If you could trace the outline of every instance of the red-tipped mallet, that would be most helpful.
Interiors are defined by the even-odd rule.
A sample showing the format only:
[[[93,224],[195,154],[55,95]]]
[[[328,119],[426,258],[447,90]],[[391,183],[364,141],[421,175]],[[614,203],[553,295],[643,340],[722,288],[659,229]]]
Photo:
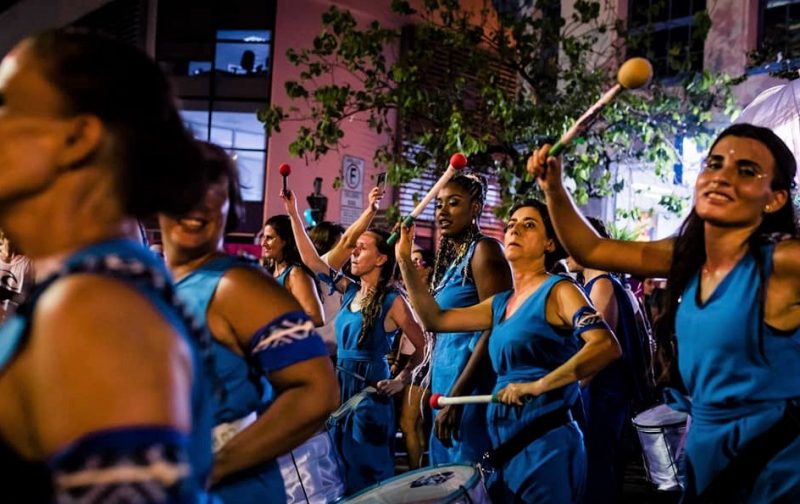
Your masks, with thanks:
[[[432,409],[440,409],[446,406],[451,405],[476,404],[483,404],[495,402],[499,402],[495,395],[480,395],[470,396],[448,397],[438,393],[433,393],[430,398],[429,403]]]
[[[402,226],[408,227],[412,224],[414,220],[425,208],[436,195],[458,171],[466,167],[468,161],[465,155],[461,153],[456,153],[451,156],[448,168],[411,212],[402,222]],[[398,240],[401,230],[397,230],[391,235],[387,241],[388,245],[392,245]]]
[[[286,194],[288,193],[288,177],[291,173],[291,169],[290,164],[284,163],[279,166],[279,172],[282,176],[283,180],[283,193]]]

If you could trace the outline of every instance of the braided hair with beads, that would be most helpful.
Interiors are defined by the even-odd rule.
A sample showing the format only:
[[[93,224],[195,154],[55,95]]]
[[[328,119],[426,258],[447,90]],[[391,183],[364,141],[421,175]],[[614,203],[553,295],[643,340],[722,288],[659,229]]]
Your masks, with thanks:
[[[455,238],[447,236],[442,237],[437,251],[433,271],[430,278],[430,291],[437,289],[449,266],[457,263],[463,258],[473,243],[482,237],[479,226],[479,219],[485,202],[487,191],[487,181],[483,176],[470,172],[457,174],[446,185],[454,184],[458,186],[468,194],[470,199],[469,204],[476,203],[479,210],[472,222]],[[471,268],[465,268],[466,277],[471,276]]]

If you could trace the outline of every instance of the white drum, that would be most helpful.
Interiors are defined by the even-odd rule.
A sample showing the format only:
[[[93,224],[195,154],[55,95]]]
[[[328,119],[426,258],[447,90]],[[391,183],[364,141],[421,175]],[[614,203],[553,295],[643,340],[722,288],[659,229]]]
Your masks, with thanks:
[[[462,465],[440,465],[416,470],[388,479],[339,502],[351,504],[409,504],[413,503],[422,504],[491,504],[478,469],[472,466]]]
[[[644,462],[648,480],[660,490],[667,491],[679,489],[678,465],[683,455],[683,450],[687,429],[688,417],[686,413],[676,411],[665,405],[660,405],[643,412],[635,417],[632,421],[638,435],[641,444]]]
[[[326,504],[340,498],[344,493],[344,486],[339,459],[327,432],[320,432],[289,453],[278,457],[277,460],[286,491],[286,504]]]

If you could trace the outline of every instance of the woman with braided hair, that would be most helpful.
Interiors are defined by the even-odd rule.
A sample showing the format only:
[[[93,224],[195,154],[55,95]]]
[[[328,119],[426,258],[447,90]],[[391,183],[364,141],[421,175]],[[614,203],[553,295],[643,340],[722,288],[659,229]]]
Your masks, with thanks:
[[[0,226],[19,250],[34,260],[40,279],[28,298],[0,329],[0,501],[29,503],[80,502],[90,504],[104,502],[190,503],[206,501],[203,489],[211,466],[212,391],[206,379],[210,342],[183,313],[162,262],[138,243],[127,239],[138,218],[158,212],[183,213],[202,199],[203,185],[192,175],[202,156],[177,111],[168,81],[154,61],[140,51],[123,43],[77,31],[45,31],[21,42],[0,62]]]
[[[497,241],[481,234],[478,221],[486,198],[486,184],[481,176],[474,174],[458,174],[449,181],[436,197],[436,222],[442,236],[435,261],[430,288],[437,302],[445,309],[472,306],[497,293],[511,288],[512,284],[509,266]],[[433,392],[451,396],[485,394],[491,390],[494,380],[487,354],[488,332],[471,332],[434,333],[431,363],[431,388]],[[434,412],[436,416],[429,449],[431,464],[478,463],[489,446],[489,437],[486,428],[486,407],[482,405],[450,406]]]
[[[560,160],[550,156],[546,145],[528,160],[528,169],[545,192],[555,228],[570,254],[585,267],[635,274],[644,277],[668,277],[668,308],[655,325],[663,378],[686,387],[691,401],[668,390],[669,405],[692,413],[692,423],[685,445],[685,502],[797,502],[800,498],[800,406],[800,375],[796,371],[800,356],[800,241],[792,201],[796,164],[793,154],[771,130],[747,124],[736,124],[723,131],[716,139],[695,184],[694,206],[676,236],[653,242],[628,242],[600,238],[579,214],[562,183]]]
[[[411,370],[421,363],[424,349],[424,340],[421,328],[415,319],[407,302],[394,287],[395,259],[391,246],[387,242],[389,234],[379,229],[369,229],[359,235],[354,229],[363,230],[372,218],[365,213],[346,232],[341,244],[326,256],[327,263],[319,256],[305,230],[292,192],[288,191],[283,196],[298,248],[304,263],[318,275],[330,281],[343,295],[342,306],[335,320],[337,343],[337,374],[343,406],[329,430],[344,464],[347,495],[394,476],[393,442],[395,431],[394,409],[391,396],[401,391],[411,378]],[[410,360],[394,379],[390,379],[390,370],[386,356],[390,353],[393,341],[402,332],[416,349]],[[343,277],[339,270],[349,258],[341,253],[352,236],[359,236],[349,257],[351,278]],[[377,201],[371,196],[371,206]]]

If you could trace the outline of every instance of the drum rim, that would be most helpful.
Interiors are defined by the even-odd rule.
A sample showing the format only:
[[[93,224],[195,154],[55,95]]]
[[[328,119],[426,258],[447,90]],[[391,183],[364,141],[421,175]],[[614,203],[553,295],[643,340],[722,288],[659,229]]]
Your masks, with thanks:
[[[468,491],[476,486],[480,481],[481,476],[480,469],[473,465],[465,464],[436,464],[438,465],[424,467],[396,475],[359,491],[352,495],[335,500],[333,504],[345,503],[352,499],[362,497],[369,492],[386,485],[396,480],[407,477],[413,474],[418,473],[429,472],[436,469],[443,468],[463,467],[472,469],[474,472],[462,487]],[[452,502],[452,500],[447,500],[442,503]]]
[[[632,420],[631,421],[633,425],[637,430],[642,429],[659,429],[679,427],[685,427],[687,423],[687,420],[680,421],[672,423],[663,424],[657,425],[650,425],[638,424]]]

